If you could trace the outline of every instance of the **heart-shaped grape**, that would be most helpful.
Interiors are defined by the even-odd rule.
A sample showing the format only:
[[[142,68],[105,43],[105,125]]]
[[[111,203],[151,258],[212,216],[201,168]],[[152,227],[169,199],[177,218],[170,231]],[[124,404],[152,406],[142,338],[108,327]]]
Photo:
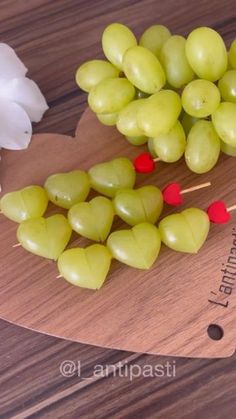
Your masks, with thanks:
[[[103,285],[109,270],[111,262],[111,255],[109,251],[105,246],[99,244],[95,244],[84,248],[75,248],[66,250],[58,259],[58,268],[61,275],[69,282],[74,285],[91,289],[99,289]]]
[[[108,248],[111,252],[113,257],[123,263],[130,266],[141,269],[149,269],[153,264],[158,256],[161,245],[161,240],[159,230],[154,225],[147,223],[142,223],[129,230],[122,230],[113,232],[109,237],[107,243]]]
[[[17,237],[19,242],[23,248],[36,255],[50,259],[57,260],[69,242],[71,236],[72,230],[67,219],[63,215],[57,214],[47,218],[40,217],[24,221],[19,225],[17,232]]]
[[[1,210],[4,215],[8,218],[18,223],[31,218],[41,217],[46,210],[48,203],[48,198],[46,192],[42,187],[33,185],[14,192],[6,193],[1,200]]]
[[[120,218],[128,224],[133,226],[144,222],[148,222],[154,224],[157,220],[162,212],[163,206],[163,199],[161,191],[157,187],[149,185],[151,186],[145,186],[135,190],[131,189],[122,189],[118,191],[114,200],[114,205],[116,213]]]
[[[45,189],[47,190],[48,196],[51,202],[58,206],[66,209],[70,209],[74,205],[85,200],[89,194],[90,188],[89,175],[85,172],[80,170],[76,170],[71,172],[55,174],[48,177],[45,183]]]
[[[136,174],[133,165],[128,158],[117,158],[108,162],[98,164],[94,166],[89,170],[90,180],[92,188],[98,192],[103,194],[109,197],[114,197],[117,191],[122,188],[133,188],[136,178]]]
[[[208,216],[205,211],[201,210],[197,208],[190,208],[185,210],[180,213],[173,214],[166,217],[159,223],[159,228],[161,236],[161,240],[170,248],[177,251],[189,253],[197,253],[204,243],[207,237],[209,230],[210,224]]]
[[[112,202],[107,198],[100,196],[96,197],[89,202],[82,202],[75,205],[69,210],[68,216],[69,222],[73,230],[85,237],[92,240],[97,241],[104,241],[109,234],[111,229],[114,217],[114,208]]]

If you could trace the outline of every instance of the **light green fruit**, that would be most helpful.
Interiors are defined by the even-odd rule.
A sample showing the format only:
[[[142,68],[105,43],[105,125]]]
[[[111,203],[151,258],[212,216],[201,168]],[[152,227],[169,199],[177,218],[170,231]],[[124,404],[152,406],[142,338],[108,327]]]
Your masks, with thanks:
[[[153,25],[151,26],[145,30],[140,39],[139,44],[144,47],[148,49],[154,54],[158,57],[159,57],[160,53],[162,47],[171,35],[171,34],[168,28],[163,25]]]
[[[227,69],[227,63],[228,61],[226,48],[223,40],[219,34],[214,30],[208,27],[200,27],[193,30],[189,35],[186,42],[186,53],[187,59],[194,72],[199,78],[208,80],[213,82],[219,80],[223,75]]]
[[[159,227],[161,238],[164,244],[173,250],[181,252],[190,253],[197,253],[203,245],[207,238],[210,226],[209,218],[206,212],[201,210],[197,208],[190,208],[185,210],[180,213],[176,213],[166,217],[159,223]]]
[[[116,125],[119,132],[126,136],[133,137],[143,136],[143,134],[142,130],[138,127],[137,120],[137,113],[138,111],[143,105],[146,101],[146,99],[139,99],[131,102],[127,105],[120,111],[117,119],[117,123]]]
[[[136,99],[142,99],[146,98],[150,96],[148,93],[143,92],[140,90],[136,88],[135,100]]]
[[[229,102],[222,102],[217,109],[212,115],[212,120],[214,127],[218,134],[221,139],[226,143],[234,147],[236,146],[236,104]]]
[[[194,117],[184,112],[183,117],[181,119],[181,123],[184,129],[186,136],[190,133],[189,132],[193,126],[199,119],[199,118]]]
[[[75,205],[69,210],[68,215],[68,219],[72,229],[82,236],[83,236],[91,240],[104,242],[108,236],[110,232],[112,225],[114,217],[114,208],[112,202],[107,198],[100,196],[95,198],[88,202],[82,202]]]
[[[153,158],[157,157],[157,156],[154,146],[154,140],[153,138],[149,138],[148,141],[147,146],[148,144],[148,149],[152,157],[155,157]]]
[[[1,211],[6,217],[15,222],[19,223],[25,220],[33,218],[40,217],[44,214],[47,208],[48,204],[48,198],[46,192],[42,187],[35,185],[29,186],[20,190],[8,193],[3,196],[0,201]]]
[[[118,113],[113,113],[109,114],[97,114],[97,117],[98,119],[103,125],[112,126],[116,125],[117,120],[118,116]]]
[[[114,199],[114,205],[116,214],[124,221],[128,224],[132,226],[139,224],[143,222],[148,222],[154,224],[157,220],[162,212],[163,206],[163,197],[161,191],[156,187],[151,185],[149,186],[145,186],[135,190],[129,189],[122,189],[118,191]]]
[[[158,155],[162,161],[169,163],[174,162],[180,159],[185,152],[186,144],[186,138],[184,130],[180,122],[177,121],[173,128],[166,134],[159,135],[153,139],[153,145],[156,155]]]
[[[153,265],[157,258],[160,250],[161,244],[160,233],[155,225],[147,223],[141,223],[128,230],[122,230],[113,232],[109,237],[107,241],[107,246],[114,258],[127,265],[140,269],[149,269]]]
[[[231,71],[227,71],[219,81],[218,83],[218,87],[220,91],[222,97],[224,101],[226,101],[236,103],[236,70],[229,70]]]
[[[126,158],[117,158],[108,162],[98,164],[90,168],[89,172],[90,180],[92,188],[98,192],[103,194],[109,197],[114,197],[119,189],[124,188],[133,188],[136,179],[136,175],[134,167],[130,160]]]
[[[220,140],[211,122],[203,120],[199,120],[191,129],[187,138],[187,144],[185,154],[185,159],[186,163],[190,170],[194,172],[199,174],[207,172],[213,168],[217,162],[219,157],[220,151]]]
[[[231,146],[230,145],[225,143],[221,140],[221,151],[225,154],[231,156],[236,156],[236,145],[235,147]]]
[[[220,92],[216,85],[208,80],[203,80],[199,79],[191,81],[184,89],[182,95],[182,105],[185,111],[190,115],[197,118],[204,118],[212,114],[216,110],[220,103]]]
[[[231,44],[229,51],[229,62],[232,69],[236,69],[236,40],[234,40]]]
[[[31,219],[24,221],[19,225],[17,232],[17,239],[24,249],[36,255],[53,260],[57,260],[60,255],[64,250],[70,239],[72,231],[67,219],[62,214],[57,214],[44,219],[43,217]]]
[[[87,197],[89,193],[90,189],[90,183],[88,174],[86,172],[79,170],[75,170],[67,173],[61,173],[52,175],[47,178],[44,186],[46,190],[50,201],[56,205],[63,208],[68,209],[77,203],[84,201]]]
[[[169,132],[173,127],[177,121],[181,111],[181,101],[179,96],[176,92],[169,90],[163,90],[149,97],[138,112],[137,117],[138,125],[139,127],[147,137],[155,137],[161,134],[165,134]]]
[[[158,59],[152,52],[145,48],[141,46],[136,46],[131,48],[125,53],[123,61],[123,69],[125,74],[127,78],[132,84],[143,92],[151,94],[157,92],[165,85],[166,79],[164,71]]]
[[[147,143],[148,139],[146,136],[142,135],[141,136],[137,136],[133,137],[126,136],[127,141],[131,144],[137,146],[139,146]]]
[[[89,91],[103,80],[107,78],[113,78],[119,76],[119,70],[110,63],[104,60],[92,60],[84,63],[80,66],[76,72],[76,82],[79,87],[86,92],[91,92]]]
[[[162,48],[160,56],[160,60],[163,67],[164,68],[169,85],[177,89],[181,88],[183,86],[191,81],[194,77],[194,73],[187,60],[185,52],[186,39],[183,36],[175,35],[169,38],[165,43]]]
[[[111,259],[111,254],[105,246],[99,244],[95,244],[84,248],[74,248],[66,250],[58,259],[58,269],[60,273],[67,281],[73,285],[94,290],[100,289],[104,282],[110,269]]]
[[[91,90],[88,96],[88,102],[90,107],[95,113],[100,114],[109,114],[118,112],[125,106],[134,98],[135,94],[135,89],[133,85],[125,78],[109,78],[111,79],[106,79],[101,82]]]
[[[128,49],[138,44],[135,37],[131,30],[126,26],[122,24],[118,23],[112,23],[106,27],[103,33],[102,38],[102,45],[103,51],[108,60],[116,66],[117,68],[122,69],[123,58],[125,53]]]

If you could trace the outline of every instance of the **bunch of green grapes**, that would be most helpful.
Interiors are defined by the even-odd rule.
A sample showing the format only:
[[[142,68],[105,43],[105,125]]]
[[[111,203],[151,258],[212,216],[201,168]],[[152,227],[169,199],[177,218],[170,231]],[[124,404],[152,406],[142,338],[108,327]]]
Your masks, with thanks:
[[[184,155],[188,168],[197,174],[209,171],[217,162],[221,151],[230,155],[236,155],[236,40],[233,41],[228,52],[221,36],[214,30],[208,27],[200,27],[195,29],[185,38],[179,35],[172,35],[168,28],[162,25],[154,25],[145,30],[138,42],[132,31],[125,25],[118,23],[112,23],[105,28],[102,37],[102,49],[107,60],[92,60],[81,65],[76,72],[76,81],[79,87],[88,93],[89,106],[103,124],[117,127],[118,131],[125,136],[130,143],[137,146],[147,143],[152,155],[167,163],[177,161]]]

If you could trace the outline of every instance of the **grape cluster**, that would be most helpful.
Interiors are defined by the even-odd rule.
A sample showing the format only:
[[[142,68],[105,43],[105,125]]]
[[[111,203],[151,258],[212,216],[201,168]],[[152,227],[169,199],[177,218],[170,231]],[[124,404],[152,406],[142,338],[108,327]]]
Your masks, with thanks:
[[[164,25],[153,25],[144,32],[138,43],[132,31],[123,24],[113,23],[106,27],[102,36],[102,48],[107,60],[91,60],[81,65],[76,72],[76,81],[79,87],[88,93],[88,102],[91,109],[102,123],[109,126],[116,125],[119,132],[125,136],[130,143],[137,146],[147,143],[150,153],[168,163],[177,161],[184,155],[187,166],[195,173],[204,173],[212,169],[217,162],[221,151],[232,156],[236,156],[236,40],[233,41],[228,52],[221,36],[214,30],[208,27],[200,27],[193,30],[186,39],[179,35],[172,35]]]

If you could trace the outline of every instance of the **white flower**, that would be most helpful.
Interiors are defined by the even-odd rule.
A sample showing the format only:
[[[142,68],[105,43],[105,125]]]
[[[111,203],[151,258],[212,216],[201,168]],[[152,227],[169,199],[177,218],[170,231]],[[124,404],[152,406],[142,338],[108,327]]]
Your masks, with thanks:
[[[48,107],[47,103],[36,83],[26,77],[27,69],[17,56],[12,48],[6,44],[0,43],[0,147],[13,150],[18,150],[27,148],[31,139],[32,133],[32,126],[31,122],[39,122]]]

